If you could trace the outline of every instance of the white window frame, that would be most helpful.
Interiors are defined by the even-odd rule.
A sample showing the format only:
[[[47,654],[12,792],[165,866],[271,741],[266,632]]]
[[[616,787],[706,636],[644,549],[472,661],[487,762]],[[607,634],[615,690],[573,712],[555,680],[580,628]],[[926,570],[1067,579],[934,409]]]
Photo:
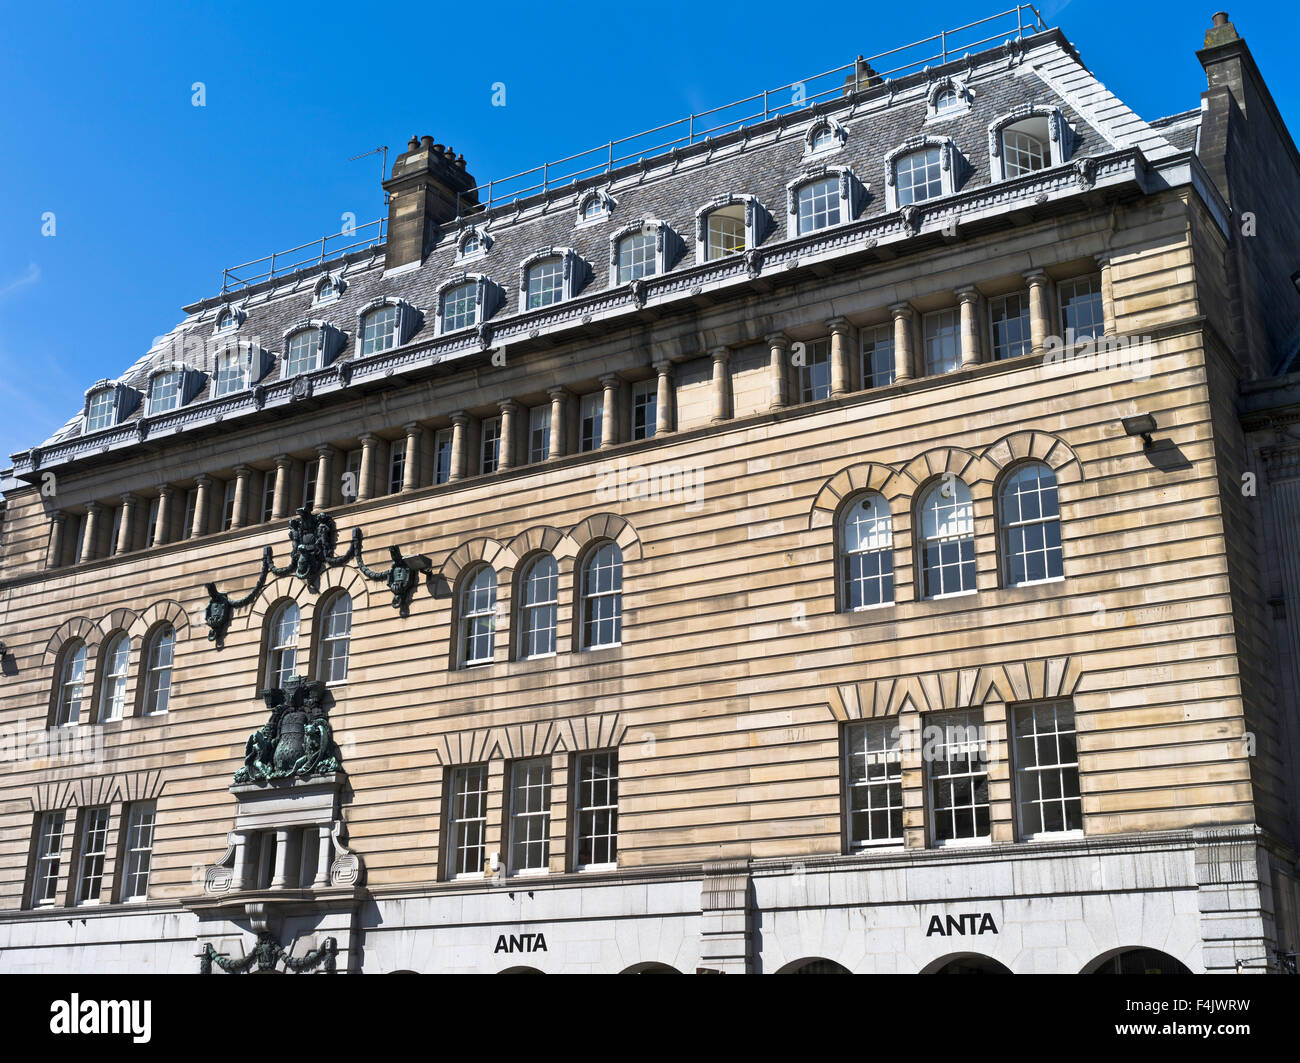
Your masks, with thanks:
[[[961,322],[959,308],[944,307],[922,314],[922,360],[924,375],[928,377],[939,376],[958,371],[961,367],[963,358]],[[944,347],[946,339],[951,339],[951,364],[944,368]],[[938,347],[940,357],[932,359],[932,347]]]
[[[549,872],[552,796],[552,778],[550,757],[543,756],[510,762],[508,776],[508,829],[507,838],[508,872],[513,875],[543,875]],[[526,854],[541,847],[540,864],[527,855],[522,862],[518,857],[518,850],[522,848]]]
[[[770,216],[757,197],[751,194],[735,194],[720,195],[695,211],[695,261],[699,263],[707,261],[717,261],[743,253],[760,245],[769,234],[772,227]],[[710,228],[712,216],[721,209],[742,207],[744,248],[724,255],[710,257]]]
[[[633,383],[631,390],[631,437],[633,441],[653,438],[656,434],[658,397],[658,380],[654,378]],[[638,425],[638,411],[642,411],[641,426]]]
[[[550,441],[551,409],[549,404],[529,408],[529,437],[528,460],[530,464],[548,460],[550,455]]]
[[[130,665],[130,637],[124,632],[119,632],[107,641],[100,653],[101,667],[99,710],[97,720],[101,723],[121,721],[126,715],[126,699]]]
[[[100,903],[106,869],[110,818],[110,805],[79,808],[80,831],[77,876],[73,897],[75,906],[93,906]],[[87,889],[93,884],[90,897],[85,896]]]
[[[394,494],[401,492],[405,477],[406,442],[404,438],[400,438],[390,441],[387,475],[388,494]]]
[[[839,578],[841,611],[848,613],[862,612],[894,605],[897,594],[892,512],[888,500],[878,491],[865,491],[855,494],[844,508],[839,518],[840,548]],[[855,583],[874,583],[879,585],[881,600],[853,607],[849,604],[851,600],[850,587]],[[854,558],[876,557],[880,559],[880,573],[854,579],[852,575]],[[860,507],[870,500],[871,508],[858,530],[856,547],[850,547],[850,526]],[[863,546],[864,536],[875,545]],[[884,571],[886,557],[888,561],[888,572]]]
[[[298,646],[301,628],[301,610],[296,601],[288,600],[277,606],[271,616],[267,631],[267,644],[265,668],[265,686],[269,689],[280,689],[296,674],[298,661]]]
[[[186,372],[183,367],[173,366],[156,370],[150,375],[147,392],[148,416],[154,416],[175,411],[185,405]],[[171,378],[175,379],[174,390],[169,389],[169,395],[174,394],[175,402],[159,408],[157,390],[160,381]]]
[[[992,806],[986,726],[980,710],[962,710],[954,712],[931,714],[923,718],[923,747],[926,751],[926,804],[929,815],[931,845],[937,848],[988,845],[992,840]],[[942,816],[947,812],[950,826],[955,813],[967,809],[971,811],[973,831],[971,835],[940,838],[939,826]],[[955,801],[942,806],[939,799],[939,786],[960,779],[968,779],[972,792],[970,802],[959,805]],[[954,760],[936,755],[939,750],[975,751],[984,770],[944,770],[939,766],[953,764]],[[978,813],[983,807],[988,823],[987,833],[980,834],[977,827]],[[980,777],[984,779],[985,801],[979,802],[975,798]],[[937,726],[942,737],[937,747],[931,738]],[[977,728],[975,743],[968,741],[971,727]],[[962,727],[966,740],[956,736],[956,727]]]
[[[611,870],[617,867],[619,762],[617,749],[579,753],[575,758],[574,771],[574,866],[576,871],[585,872]],[[583,861],[584,844],[590,842],[593,856],[597,855],[595,846],[598,839],[603,839],[610,852],[604,853],[613,859]],[[594,775],[590,786],[584,779],[583,767],[589,762],[595,763],[598,759],[604,761],[605,775],[598,780]],[[612,830],[600,831],[595,830],[595,820],[602,813],[608,814]],[[596,785],[605,784],[604,801],[595,801]],[[590,829],[586,818],[591,816]]]
[[[895,381],[896,362],[894,345],[895,341],[894,327],[892,323],[861,327],[859,334],[859,379],[863,390],[891,386]],[[877,382],[873,364],[874,357],[883,350],[887,350],[887,356],[883,355],[888,368],[888,379],[883,382]]]
[[[457,663],[462,669],[493,664],[496,648],[496,615],[500,589],[497,574],[491,565],[481,564],[471,569],[464,578],[458,591],[457,604]],[[490,575],[490,598],[484,598],[488,590],[476,589],[477,581],[486,574]],[[478,656],[469,656],[485,638],[488,653]],[[486,621],[486,630],[477,630],[476,626],[479,621]]]
[[[595,189],[580,196],[576,206],[576,215],[575,222],[578,227],[594,226],[603,223],[611,217],[618,202],[606,191]],[[600,209],[588,217],[587,208],[593,199],[599,201]]]
[[[860,721],[847,725],[844,732],[845,836],[846,851],[851,853],[887,847],[898,847],[904,844],[905,828],[901,821],[903,810],[901,732],[898,717]],[[888,818],[887,834],[874,837],[870,821],[872,813],[882,813]],[[860,837],[854,828],[854,814],[867,816],[868,830]],[[865,807],[855,809],[855,796],[865,795]],[[893,834],[892,818],[896,812],[900,820],[897,835]],[[884,772],[873,777],[872,770],[882,766]]]
[[[449,428],[440,429],[435,433],[433,459],[434,457],[433,481],[435,485],[449,482],[453,455],[452,448],[454,441],[454,430]],[[445,469],[443,463],[443,454],[446,456]]]
[[[323,344],[320,330],[310,325],[295,330],[286,337],[283,365],[285,379],[312,372],[322,367],[323,361]],[[295,353],[295,342],[305,337],[311,338],[310,359],[303,365],[301,355]],[[300,367],[295,369],[295,362],[299,363]]]
[[[242,308],[231,305],[226,305],[219,309],[215,317],[212,331],[213,335],[220,335],[237,331],[242,325],[246,317],[246,313]],[[230,325],[224,324],[228,320]]]
[[[83,432],[93,432],[105,430],[115,426],[118,420],[118,390],[115,386],[92,391],[87,398],[87,402]],[[102,400],[108,400],[102,404],[107,414],[106,419],[96,412],[96,406]],[[103,422],[97,424],[96,420]]]
[[[58,889],[61,872],[63,844],[67,826],[65,809],[43,811],[37,818],[31,899],[32,908],[52,907],[58,905]]]
[[[236,497],[238,486],[237,479],[231,479],[224,482],[220,527],[221,531],[231,530],[234,521]]]
[[[585,651],[616,647],[622,645],[623,597],[623,552],[613,540],[603,540],[590,548],[582,558],[579,579],[580,613],[579,617],[581,649]],[[606,625],[612,625],[614,636],[611,640],[593,641]],[[601,590],[601,574],[604,569],[610,569],[610,587]],[[611,550],[613,562],[602,566],[600,558]],[[604,615],[606,602],[612,602],[608,616]]]
[[[663,219],[645,218],[620,228],[609,237],[610,287],[617,287],[629,283],[633,278],[620,281],[620,251],[622,242],[627,238],[640,235],[652,237],[654,270],[641,274],[638,279],[644,280],[668,273],[676,262],[679,240],[671,226]]]
[[[969,113],[974,93],[963,80],[955,78],[943,78],[932,85],[927,92],[926,98],[927,110],[926,122],[947,120]],[[939,98],[947,91],[951,91],[955,96],[956,104],[944,110],[939,110]]]
[[[354,610],[351,596],[346,592],[339,592],[330,599],[322,611],[318,652],[320,679],[329,686],[343,685],[348,680],[350,664],[350,645]],[[341,674],[335,675],[336,665],[341,661]]]
[[[815,119],[804,132],[803,139],[804,146],[803,161],[808,162],[823,159],[840,151],[847,143],[848,131],[835,117],[827,115]],[[829,141],[819,146],[815,146],[815,142],[823,131],[828,135]]]
[[[1012,466],[1000,480],[997,493],[998,525],[1001,549],[1003,586],[1009,588],[1029,586],[1064,581],[1059,494],[1059,482],[1053,469],[1042,461],[1024,461]],[[1012,581],[1012,560],[1032,554],[1044,554],[1044,568],[1049,574],[1041,579]],[[1013,536],[1022,529],[1042,527],[1045,541],[1053,524],[1057,543],[1055,547],[1046,546],[1041,549],[1027,550],[1013,545]],[[1011,493],[1010,489],[1020,475],[1028,470],[1038,470],[1047,474],[1052,482],[1045,488],[1040,474],[1034,491]],[[1016,505],[1017,515],[1013,520],[1010,510],[1012,499],[1019,501],[1024,495],[1033,495],[1038,508],[1039,517],[1022,517],[1023,507]],[[1054,505],[1054,512],[1046,516],[1042,516],[1049,492]],[[1052,567],[1050,557],[1055,553],[1058,574],[1050,574]]]
[[[462,272],[445,281],[438,287],[436,296],[437,318],[437,335],[441,336],[465,331],[476,328],[488,320],[496,310],[499,292],[486,275]],[[473,285],[474,320],[451,329],[446,326],[446,299],[451,292],[465,285]]]
[[[557,563],[551,553],[541,553],[530,559],[521,576],[519,590],[520,596],[518,642],[519,660],[529,660],[553,657],[556,653],[558,641],[559,580]],[[534,630],[549,631],[550,650],[532,652]],[[540,578],[536,577],[538,569],[549,562],[550,574]]]
[[[1069,344],[1083,339],[1098,338],[1105,335],[1105,319],[1104,296],[1099,273],[1090,273],[1057,282],[1057,318],[1059,325],[1059,334]],[[1085,284],[1091,289],[1088,293],[1095,305],[1095,319],[1089,331],[1078,331],[1066,326],[1066,294],[1068,289],[1075,288]]]
[[[64,649],[60,664],[58,690],[56,694],[55,727],[66,727],[75,726],[81,722],[86,705],[86,675],[89,658],[89,651],[84,641],[76,640]]]
[[[455,261],[458,263],[480,261],[486,257],[493,241],[486,227],[470,225],[457,235]],[[472,250],[466,250],[467,245],[472,238],[477,246]]]
[[[918,554],[915,560],[920,582],[920,596],[922,600],[938,600],[978,593],[978,560],[973,497],[967,484],[960,478],[946,476],[937,480],[922,494],[917,508]],[[926,547],[932,543],[941,547],[946,544],[957,543],[959,581],[964,584],[965,565],[970,564],[972,580],[971,587],[961,586],[955,590],[943,590],[942,575],[953,565],[945,565],[940,554],[940,563],[935,567],[940,577],[940,591],[931,594],[931,569],[926,560]],[[927,524],[932,496],[945,500],[935,507],[934,535],[928,532]],[[969,562],[961,559],[963,543],[970,542],[971,558]],[[950,487],[956,496],[949,502],[942,493]],[[955,522],[959,531],[944,531],[949,521]],[[968,511],[964,518],[959,511],[964,507]],[[965,502],[960,497],[960,491],[965,491]],[[949,516],[944,517],[945,511],[952,511]]]
[[[518,274],[519,282],[519,312],[543,311],[548,307],[573,298],[583,289],[590,273],[590,267],[572,247],[551,246],[537,249],[520,263]],[[529,283],[532,270],[553,258],[560,259],[560,285],[558,298],[535,307],[529,305]]]
[[[1078,138],[1060,107],[1037,104],[1023,104],[1001,115],[988,124],[988,147],[990,159],[990,180],[994,183],[1015,179],[1006,175],[1002,135],[1004,130],[1019,123],[1038,118],[1047,120],[1047,137],[1045,146],[1049,149],[1050,157],[1046,170],[1070,162]]]
[[[863,196],[863,192],[868,186],[860,182],[852,168],[847,166],[822,165],[805,171],[786,184],[787,233],[790,238],[809,235],[830,230],[854,221]],[[802,233],[799,226],[799,192],[812,183],[832,178],[837,179],[836,190],[838,194],[838,220]]]
[[[166,714],[169,710],[175,659],[176,629],[168,623],[157,628],[149,638],[145,659],[145,669],[144,716],[158,716]],[[162,661],[162,652],[165,645],[167,652],[166,662]]]
[[[1015,786],[1016,825],[1018,836],[1023,841],[1082,836],[1084,832],[1077,743],[1077,716],[1071,702],[1063,700],[1022,704],[1010,708],[1011,741]],[[1060,804],[1063,823],[1069,823],[1071,804],[1078,816],[1078,827],[1065,826],[1060,830],[1033,830],[1026,814],[1026,806],[1035,806],[1039,827],[1043,826],[1042,804]],[[1031,797],[1027,783],[1031,775],[1039,777],[1049,773],[1057,774],[1057,791],[1063,796],[1053,798]],[[1052,738],[1057,757],[1051,762],[1039,762],[1040,739]],[[1066,735],[1073,736],[1075,744],[1074,760],[1064,759],[1060,749],[1060,738]],[[1074,796],[1065,796],[1068,780],[1072,773]],[[1049,711],[1051,715],[1050,726],[1040,729],[1040,725]],[[1029,730],[1022,729],[1026,719],[1033,725]],[[1026,740],[1033,759],[1026,753]]]
[[[315,282],[313,290],[313,305],[328,305],[338,301],[348,283],[341,277],[331,274],[325,274]],[[324,294],[327,285],[329,286],[330,294]]]
[[[499,471],[500,467],[502,441],[502,418],[499,414],[481,419],[480,425],[480,455],[479,472],[485,475]]]
[[[384,353],[395,348],[401,344],[401,307],[395,303],[386,302],[380,305],[368,308],[358,317],[358,353],[361,358]],[[380,347],[378,338],[379,334],[377,329],[373,338],[367,335],[371,327],[371,321],[388,312],[392,311],[392,324],[386,335],[386,341]],[[371,343],[370,350],[366,345]]]
[[[921,206],[935,202],[956,192],[966,169],[966,163],[951,137],[925,134],[912,137],[905,141],[886,156],[886,211],[892,212],[900,209],[898,193],[897,167],[901,160],[915,153],[931,149],[939,149],[940,187],[938,195],[921,200],[913,200],[911,205]]]
[[[447,852],[449,879],[482,879],[486,853],[490,774],[487,763],[454,766],[449,783],[447,824],[448,828]],[[466,855],[477,850],[479,855],[477,866],[466,867]],[[477,841],[466,844],[466,829],[475,831]],[[475,808],[468,807],[471,796],[475,803]]]
[[[124,866],[121,878],[121,900],[125,903],[147,901],[151,869],[156,821],[156,804],[152,801],[134,802],[128,806],[126,834],[123,848],[124,856]],[[143,889],[138,888],[142,883]]]
[[[1020,290],[989,298],[989,350],[994,361],[1023,356],[1033,350],[1031,328],[1030,293],[1026,290]],[[1003,320],[1021,322],[1023,335],[1020,339],[1007,343],[1007,347],[1024,347],[1014,353],[999,353],[997,325]],[[1008,301],[1013,299],[1019,300],[1021,305],[1021,313],[1014,317],[1007,316],[1004,311]]]

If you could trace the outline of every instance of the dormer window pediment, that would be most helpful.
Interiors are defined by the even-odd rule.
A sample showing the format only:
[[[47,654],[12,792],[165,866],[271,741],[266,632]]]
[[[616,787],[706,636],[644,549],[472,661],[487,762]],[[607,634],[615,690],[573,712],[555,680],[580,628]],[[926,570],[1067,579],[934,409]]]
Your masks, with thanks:
[[[115,380],[100,380],[85,391],[85,403],[83,409],[83,433],[101,431],[121,423],[138,407],[143,396],[139,390]]]

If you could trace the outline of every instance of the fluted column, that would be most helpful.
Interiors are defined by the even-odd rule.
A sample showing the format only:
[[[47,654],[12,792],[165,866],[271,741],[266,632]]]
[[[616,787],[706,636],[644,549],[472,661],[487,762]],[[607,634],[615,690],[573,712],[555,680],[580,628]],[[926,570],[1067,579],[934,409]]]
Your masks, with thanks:
[[[171,510],[175,489],[169,485],[163,484],[158,486],[159,501],[155,521],[153,545],[157,546],[166,544],[169,540],[169,534],[171,527]]]
[[[138,499],[134,494],[125,493],[120,496],[122,512],[115,549],[116,554],[126,553],[132,549],[134,538],[134,514]]]
[[[504,400],[499,403],[501,420],[498,462],[498,470],[505,470],[514,467],[517,462],[516,448],[517,416],[520,408],[518,403],[513,400]]]
[[[845,395],[851,390],[850,329],[848,321],[840,316],[825,323],[830,333],[830,352],[831,396]]]
[[[1097,254],[1095,258],[1100,274],[1100,284],[1104,323],[1104,335],[1109,336],[1117,335],[1116,317],[1113,292],[1113,281],[1111,255],[1108,251]]]
[[[189,536],[192,538],[204,535],[206,531],[207,513],[209,505],[212,479],[204,473],[195,478],[196,487],[195,504]]]
[[[328,444],[320,444],[315,447],[317,468],[317,472],[313,502],[314,510],[319,511],[329,508],[333,496],[331,479],[334,448]]]
[[[318,828],[317,865],[315,879],[312,885],[316,889],[329,887],[330,864],[333,853],[331,825],[322,823]]]
[[[463,411],[457,411],[451,414],[451,419],[453,430],[451,464],[449,479],[453,481],[464,478],[466,463],[466,428],[469,416]]]
[[[361,436],[362,454],[357,489],[357,500],[366,500],[373,496],[373,480],[374,452],[379,438],[372,434],[368,433]]]
[[[61,509],[52,513],[51,520],[52,526],[47,555],[47,568],[55,568],[61,565],[63,556],[66,530],[67,516]]]
[[[655,435],[661,435],[672,431],[672,408],[673,404],[672,381],[672,363],[666,359],[653,363],[657,376],[656,417]]]
[[[621,381],[617,375],[611,374],[600,378],[603,394],[601,433],[601,450],[617,445],[619,438],[618,396]]]
[[[276,832],[276,843],[274,869],[270,883],[270,889],[283,889],[287,883],[290,831],[285,828],[278,828]]]
[[[234,507],[231,523],[231,529],[237,529],[243,527],[247,522],[248,489],[252,470],[250,466],[241,464],[235,467],[236,480],[235,484]]]
[[[712,362],[712,382],[713,412],[712,421],[716,423],[730,419],[731,414],[730,393],[729,348],[719,347],[709,351]]]
[[[551,401],[551,407],[549,441],[549,457],[553,459],[563,457],[565,453],[566,435],[566,428],[565,417],[568,393],[563,387],[553,387],[547,390]]]
[[[914,311],[909,303],[904,302],[889,306],[893,317],[894,333],[895,382],[913,379],[913,357]]]
[[[290,495],[293,459],[288,455],[283,454],[275,456],[276,470],[276,476],[273,501],[273,519],[283,519],[289,515]]]
[[[980,339],[978,319],[979,291],[973,286],[967,286],[956,291],[960,304],[961,367],[965,368],[980,364]]]
[[[784,332],[775,332],[766,336],[770,354],[769,373],[770,409],[775,410],[788,406],[788,381],[787,362],[788,340]]]
[[[420,444],[423,428],[418,422],[409,422],[402,427],[405,433],[405,453],[403,469],[402,492],[410,492],[420,487]]]
[[[1030,319],[1032,346],[1035,351],[1040,350],[1044,347],[1050,332],[1050,314],[1048,304],[1048,277],[1042,269],[1025,273],[1025,279],[1029,285]]]

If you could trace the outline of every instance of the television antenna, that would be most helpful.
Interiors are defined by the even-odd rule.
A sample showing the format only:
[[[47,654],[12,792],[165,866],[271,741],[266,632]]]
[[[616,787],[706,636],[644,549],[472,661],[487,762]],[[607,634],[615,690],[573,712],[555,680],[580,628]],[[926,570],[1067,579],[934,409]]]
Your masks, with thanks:
[[[348,161],[356,161],[370,156],[376,154],[382,154],[380,180],[381,186],[387,175],[387,167],[386,163],[388,146],[384,145],[371,150],[351,157]],[[387,192],[384,192],[384,199],[385,205],[387,205],[389,197]]]

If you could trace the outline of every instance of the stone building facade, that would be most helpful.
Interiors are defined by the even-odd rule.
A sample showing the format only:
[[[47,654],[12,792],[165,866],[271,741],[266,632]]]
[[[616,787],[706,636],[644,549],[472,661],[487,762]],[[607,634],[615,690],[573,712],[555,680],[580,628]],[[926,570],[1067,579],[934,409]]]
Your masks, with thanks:
[[[1059,30],[1045,28],[889,79],[864,60],[812,104],[506,202],[492,201],[451,148],[414,137],[392,167],[385,239],[203,299],[126,372],[88,388],[84,411],[5,473],[0,580],[0,971],[192,971],[268,967],[349,972],[1283,971],[1296,951],[1296,759],[1300,593],[1298,391],[1300,159],[1242,39],[1218,16],[1199,54],[1209,84],[1198,108],[1146,123],[1108,91]]]

